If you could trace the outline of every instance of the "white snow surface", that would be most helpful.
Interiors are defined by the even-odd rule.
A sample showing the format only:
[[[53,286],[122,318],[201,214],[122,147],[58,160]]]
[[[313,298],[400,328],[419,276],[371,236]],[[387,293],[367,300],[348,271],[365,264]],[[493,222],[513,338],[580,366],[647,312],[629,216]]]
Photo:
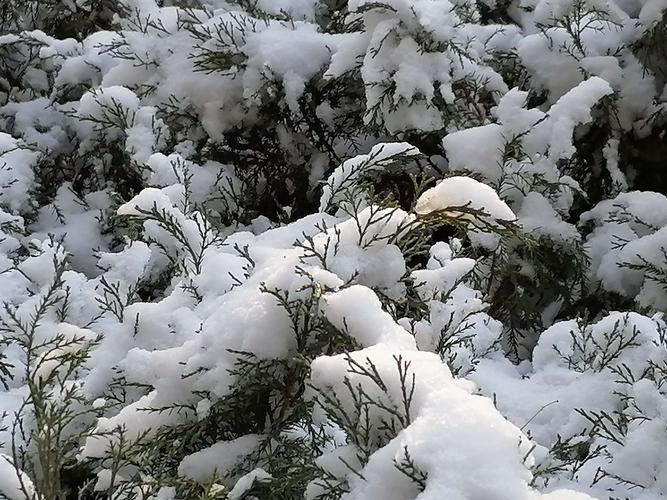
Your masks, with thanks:
[[[98,493],[114,499],[181,500],[181,486],[231,499],[259,498],[294,473],[304,496],[362,500],[577,500],[615,498],[658,500],[667,496],[667,197],[663,190],[667,62],[651,43],[664,29],[667,0],[523,0],[505,5],[494,0],[350,0],[344,3],[327,0],[120,0],[126,10],[113,14],[86,0],[62,0],[48,10],[33,0],[11,1],[0,25],[0,267],[0,499],[48,500],[40,490],[45,465],[35,461],[38,439],[55,438],[68,466],[77,461]],[[35,402],[71,420],[52,436]],[[113,455],[121,446],[144,450],[115,471]],[[90,29],[59,40],[52,32],[70,30],[69,15]],[[171,449],[149,447],[166,434]],[[33,462],[16,459],[24,449]]]
[[[473,219],[477,214],[464,212],[468,209],[480,212],[479,218],[512,221],[516,219],[515,215],[506,203],[502,201],[494,189],[470,177],[458,176],[453,176],[440,181],[436,186],[425,191],[417,201],[415,209],[416,213],[423,215],[440,212],[447,216],[464,219]]]

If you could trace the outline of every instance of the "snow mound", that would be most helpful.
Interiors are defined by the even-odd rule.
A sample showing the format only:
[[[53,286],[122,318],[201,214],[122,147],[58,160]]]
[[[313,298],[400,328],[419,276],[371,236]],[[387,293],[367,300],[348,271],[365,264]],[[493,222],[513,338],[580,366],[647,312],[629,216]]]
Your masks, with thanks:
[[[420,215],[427,215],[433,213],[440,213],[452,217],[469,220],[477,216],[505,221],[514,221],[516,216],[506,203],[500,198],[494,189],[489,186],[469,177],[461,176],[453,176],[443,180],[434,187],[424,192],[419,198],[415,207],[415,212]]]

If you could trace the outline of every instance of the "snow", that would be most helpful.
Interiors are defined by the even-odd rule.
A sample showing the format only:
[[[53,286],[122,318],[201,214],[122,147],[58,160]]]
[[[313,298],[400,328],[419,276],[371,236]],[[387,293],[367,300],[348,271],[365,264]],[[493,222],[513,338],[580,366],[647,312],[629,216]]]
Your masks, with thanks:
[[[480,212],[479,217],[507,221],[512,221],[517,218],[507,204],[503,202],[493,188],[470,177],[454,176],[440,181],[436,186],[425,191],[419,198],[415,207],[415,212],[420,215],[426,215],[434,213],[442,213],[447,216],[467,220],[473,220],[478,214],[465,213],[466,209]]]
[[[639,305],[661,308],[665,301],[664,293],[659,282],[660,270],[665,264],[664,249],[667,244],[665,240],[667,233],[664,228],[667,223],[662,207],[667,206],[667,199],[661,193],[631,191],[619,194],[616,198],[603,201],[592,210],[582,214],[582,220],[593,223],[593,229],[585,240],[591,259],[591,271],[595,279],[608,290],[634,298]],[[650,262],[657,266],[657,274],[650,269]]]
[[[642,7],[638,17],[644,25],[650,26],[660,21],[662,16],[663,11],[667,8],[667,3],[663,0],[651,0],[644,3]]]
[[[592,120],[590,109],[603,97],[613,93],[611,86],[604,80],[598,77],[592,77],[566,93],[552,107],[549,112],[551,128],[551,134],[549,142],[551,155],[558,159],[571,156],[575,150],[572,144],[571,139],[575,126]]]
[[[564,240],[576,241],[580,240],[580,236],[575,227],[563,221],[545,197],[538,193],[533,192],[528,194],[523,200],[520,211],[518,213],[518,222],[526,233],[538,236],[543,236],[551,238],[555,241]]]
[[[336,393],[344,408],[354,408],[353,401],[348,399],[345,384],[356,387],[359,383],[371,400],[382,402],[382,407],[401,404],[401,385],[397,369],[397,358],[409,365],[408,369],[418,380],[410,409],[410,424],[386,445],[373,453],[368,462],[357,475],[348,472],[351,490],[342,497],[348,499],[376,498],[399,499],[413,497],[432,499],[447,497],[458,498],[482,498],[531,499],[542,497],[529,487],[530,473],[526,467],[532,460],[530,442],[519,429],[502,418],[489,399],[470,394],[474,386],[455,380],[436,355],[413,351],[397,351],[386,345],[379,345],[350,354],[319,358],[312,365],[312,379],[316,387]],[[396,468],[386,465],[399,463],[405,455],[406,448],[417,469],[428,475],[428,484],[420,495],[412,482]],[[348,366],[350,358],[363,365],[365,359],[372,359],[376,370],[389,389],[385,395],[365,377]],[[371,409],[371,413],[356,424],[376,433],[382,417],[380,410]],[[592,498],[586,495],[567,496],[566,492],[558,492],[565,498]]]
[[[0,132],[0,185],[2,189],[0,193],[0,203],[12,210],[26,209],[30,199],[25,195],[33,189],[34,177],[32,168],[40,157],[39,152],[30,150],[23,142],[15,139],[7,134]]]
[[[656,421],[664,421],[663,399],[657,396],[654,383],[647,380],[626,384],[618,379],[619,367],[637,374],[653,363],[661,363],[665,358],[664,347],[660,347],[660,329],[665,326],[660,319],[645,317],[635,313],[612,313],[593,325],[583,327],[572,321],[557,323],[543,333],[535,349],[532,369],[522,377],[515,367],[505,362],[486,360],[481,362],[472,378],[482,387],[485,393],[493,393],[499,409],[513,421],[522,423],[523,427],[539,444],[549,447],[559,437],[586,436],[590,422],[572,409],[576,408],[591,412],[632,412],[636,410]],[[660,452],[647,443],[654,442],[652,421],[636,422],[630,425],[626,441],[622,447],[599,436],[595,442],[618,450],[608,464],[601,460],[594,460],[579,472],[579,476],[593,476],[598,466],[632,476],[658,497],[665,491],[658,474],[650,477],[642,471],[659,471],[664,463]],[[605,359],[603,352],[612,352],[622,344],[630,344],[616,359]],[[634,407],[624,409],[621,403],[626,394],[632,397],[638,396]],[[591,495],[603,495],[606,480],[596,488],[591,488]],[[633,451],[638,442],[646,442],[641,457]]]
[[[154,411],[160,408],[160,404],[156,401],[157,393],[153,392],[150,394],[142,397],[132,404],[127,406],[119,413],[112,418],[104,417],[100,418],[97,423],[96,432],[85,440],[79,455],[80,459],[91,458],[103,458],[115,446],[117,446],[120,438],[118,434],[112,431],[121,427],[125,432],[124,439],[129,443],[135,443],[140,437],[152,435],[158,426],[176,423],[181,418],[177,414]]]
[[[341,330],[346,331],[362,345],[367,346],[381,343],[404,349],[414,348],[414,340],[406,331],[394,322],[389,314],[382,310],[380,302],[373,292],[367,288],[359,285],[355,285],[340,291],[325,295],[323,299],[322,311],[329,321]]]
[[[492,182],[496,182],[501,174],[499,163],[502,157],[506,140],[503,134],[503,127],[497,123],[483,126],[470,128],[452,133],[446,136],[443,141],[443,145],[447,152],[450,168],[457,171],[468,171],[482,174],[487,179]]]
[[[455,286],[473,269],[475,262],[473,259],[465,258],[459,258],[449,262],[447,265],[437,269],[429,269],[413,271],[411,275],[415,281],[417,290],[424,298],[429,297],[434,297],[444,293],[448,293]]]
[[[65,323],[61,323],[57,328],[55,335],[57,339],[57,345],[41,356],[36,363],[37,368],[32,375],[35,381],[44,381],[52,376],[52,372],[60,366],[63,358],[67,356],[76,355],[84,352],[97,337],[95,333],[90,330],[84,329]]]
[[[64,246],[70,255],[73,263],[76,267],[92,277],[98,274],[97,261],[92,255],[97,251],[107,250],[109,245],[109,238],[101,234],[98,227],[99,219],[110,204],[110,199],[107,193],[103,192],[90,193],[83,198],[78,197],[69,183],[64,183],[59,189],[52,203],[42,208],[39,212],[39,217],[33,228],[35,237],[42,239],[52,235],[63,238]]]
[[[231,500],[237,500],[243,498],[247,491],[252,488],[255,483],[267,482],[271,480],[272,476],[261,468],[256,468],[238,480],[233,489],[229,492],[227,497]]]
[[[303,92],[306,81],[323,67],[329,60],[331,52],[336,46],[336,39],[318,32],[311,23],[296,22],[291,25],[277,24],[270,25],[258,35],[249,37],[243,51],[248,55],[248,63],[251,67],[268,68],[278,77],[282,79],[285,91],[285,97],[290,108],[294,111],[299,110],[298,99]],[[260,77],[259,72],[248,71],[244,77],[245,95],[253,95],[257,90],[256,85]],[[302,56],[298,58],[284,57],[285,51],[290,49],[297,39]]]
[[[32,497],[35,493],[34,485],[28,476],[24,472],[16,470],[12,464],[11,457],[4,454],[0,454],[0,493],[9,500],[27,500]]]
[[[261,442],[262,436],[249,434],[235,440],[226,442],[219,442],[212,446],[201,450],[184,458],[180,464],[178,470],[179,474],[191,479],[203,481],[207,478],[216,474],[223,475],[229,471],[241,461],[246,456],[254,452]],[[258,476],[263,479],[262,475],[258,473]],[[251,483],[254,480],[249,478]],[[239,486],[240,491],[243,486]]]
[[[418,150],[413,146],[407,143],[382,143],[374,146],[367,155],[359,155],[346,161],[336,168],[326,181],[322,189],[319,211],[324,212],[334,205],[346,201],[345,197],[356,193],[350,193],[365,174],[383,170],[394,161],[403,155],[410,156],[419,154]]]
[[[564,31],[551,28],[547,33],[549,37],[539,34],[529,34],[518,43],[518,53],[522,61],[536,77],[535,81],[541,87],[546,88],[554,101],[581,82],[582,77],[576,62],[564,52],[549,50],[551,44],[557,45],[566,45],[570,40]]]
[[[123,0],[126,11],[88,1],[57,1],[48,9],[35,0],[10,0],[0,26],[0,498],[45,499],[42,449],[50,445],[58,463],[80,465],[55,475],[73,489],[85,483],[113,499],[177,500],[197,494],[238,499],[275,493],[289,498],[581,500],[596,498],[658,499],[667,495],[666,295],[667,265],[667,197],[664,192],[665,59],[659,50],[666,0],[522,0],[518,2],[451,0],[310,0]]]

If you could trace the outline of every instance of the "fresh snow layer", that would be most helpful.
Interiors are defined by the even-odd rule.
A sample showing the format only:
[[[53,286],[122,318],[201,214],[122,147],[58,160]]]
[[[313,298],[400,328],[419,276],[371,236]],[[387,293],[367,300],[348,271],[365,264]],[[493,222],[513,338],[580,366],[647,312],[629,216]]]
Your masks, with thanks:
[[[422,215],[434,213],[440,213],[452,217],[464,219],[473,219],[478,214],[466,213],[467,210],[478,212],[481,219],[488,218],[505,221],[512,221],[517,218],[507,204],[503,202],[493,188],[469,177],[459,176],[453,176],[440,181],[436,186],[425,191],[419,198],[415,207],[415,213]]]

